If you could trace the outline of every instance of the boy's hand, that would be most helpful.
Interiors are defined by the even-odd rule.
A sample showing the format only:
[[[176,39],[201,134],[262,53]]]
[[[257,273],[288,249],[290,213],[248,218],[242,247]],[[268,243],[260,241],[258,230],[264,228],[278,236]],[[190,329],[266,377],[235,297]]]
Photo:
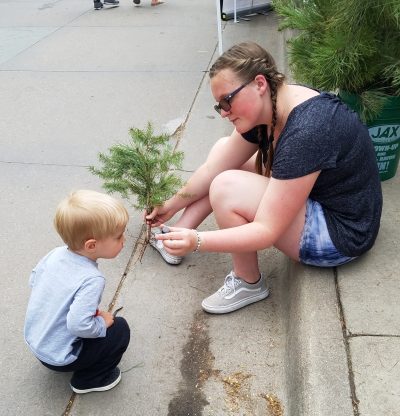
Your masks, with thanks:
[[[105,320],[106,326],[107,328],[114,324],[114,317],[112,313],[105,311],[101,311],[100,309],[96,314],[96,316],[101,316]]]

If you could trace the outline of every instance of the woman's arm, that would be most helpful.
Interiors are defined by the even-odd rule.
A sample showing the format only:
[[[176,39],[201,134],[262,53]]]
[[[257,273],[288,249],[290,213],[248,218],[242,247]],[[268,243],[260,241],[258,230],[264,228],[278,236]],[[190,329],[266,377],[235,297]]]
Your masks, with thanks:
[[[320,172],[315,172],[300,178],[283,180],[271,178],[257,210],[254,220],[246,224],[236,227],[213,231],[199,232],[200,244],[199,251],[216,252],[250,252],[268,248],[274,245],[285,232],[303,207]],[[171,228],[171,233],[156,237],[165,240],[164,245],[171,254],[182,256],[194,250],[198,245],[197,233],[192,230],[178,230]]]
[[[288,228],[304,205],[320,172],[316,172],[300,178],[286,180],[270,179],[267,189],[258,208],[254,221],[238,227],[223,230],[201,233],[202,245],[204,251],[238,252],[249,251],[257,251],[273,246]]]
[[[245,140],[235,129],[230,136],[220,139],[212,148],[206,160],[193,174],[187,182],[173,197],[168,200],[160,207],[156,207],[150,215],[146,216],[147,220],[153,220],[153,225],[158,225],[162,222],[166,221],[179,211],[184,208],[199,200],[208,194],[211,183],[218,174],[229,169],[239,169],[257,150],[258,146]]]

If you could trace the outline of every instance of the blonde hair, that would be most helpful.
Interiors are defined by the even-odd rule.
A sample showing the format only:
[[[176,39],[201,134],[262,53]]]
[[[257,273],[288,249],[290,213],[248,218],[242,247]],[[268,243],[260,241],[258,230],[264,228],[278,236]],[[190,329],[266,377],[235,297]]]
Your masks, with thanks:
[[[120,230],[124,229],[129,219],[128,212],[122,203],[109,195],[90,190],[79,190],[71,193],[68,197],[61,201],[56,210],[54,221],[54,225],[58,233],[66,244],[72,250],[79,250],[83,248],[85,241],[92,239],[100,240],[111,236]]]
[[[209,75],[211,79],[222,70],[229,69],[233,71],[243,83],[250,82],[258,75],[264,75],[269,85],[271,93],[272,109],[272,121],[269,127],[269,135],[262,126],[258,126],[258,133],[259,149],[256,160],[256,169],[258,173],[262,174],[262,165],[264,164],[266,176],[270,176],[273,159],[273,147],[274,133],[277,120],[277,113],[276,104],[278,88],[282,85],[285,79],[284,75],[278,71],[275,61],[271,54],[255,42],[243,42],[233,46],[221,55],[215,62],[210,69]]]

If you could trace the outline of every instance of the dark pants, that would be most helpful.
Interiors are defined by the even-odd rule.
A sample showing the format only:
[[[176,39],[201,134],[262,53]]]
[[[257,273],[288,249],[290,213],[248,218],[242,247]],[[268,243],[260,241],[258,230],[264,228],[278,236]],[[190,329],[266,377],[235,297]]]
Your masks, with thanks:
[[[121,359],[129,344],[130,338],[130,329],[125,319],[121,317],[116,317],[113,325],[107,328],[106,336],[101,338],[87,338],[83,339],[83,347],[77,359],[70,364],[63,366],[55,366],[42,362],[46,367],[59,372],[74,372],[71,380],[71,384],[78,389],[86,389],[100,386],[105,377],[117,366]]]

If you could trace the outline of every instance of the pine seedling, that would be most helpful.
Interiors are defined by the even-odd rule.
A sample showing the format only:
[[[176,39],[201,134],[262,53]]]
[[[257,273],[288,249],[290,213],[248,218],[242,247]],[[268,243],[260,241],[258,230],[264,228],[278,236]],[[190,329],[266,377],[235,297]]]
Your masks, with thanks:
[[[108,193],[118,193],[124,198],[130,200],[132,196],[136,198],[132,205],[137,209],[151,213],[154,207],[159,205],[176,193],[183,183],[180,177],[176,175],[176,170],[181,168],[183,159],[183,152],[175,152],[169,141],[171,137],[167,134],[155,135],[153,125],[149,122],[146,129],[130,128],[130,142],[126,144],[116,144],[109,148],[108,154],[99,153],[98,158],[102,164],[101,168],[89,166],[89,171],[104,180],[103,187]],[[147,242],[150,238],[151,227],[147,224]]]

